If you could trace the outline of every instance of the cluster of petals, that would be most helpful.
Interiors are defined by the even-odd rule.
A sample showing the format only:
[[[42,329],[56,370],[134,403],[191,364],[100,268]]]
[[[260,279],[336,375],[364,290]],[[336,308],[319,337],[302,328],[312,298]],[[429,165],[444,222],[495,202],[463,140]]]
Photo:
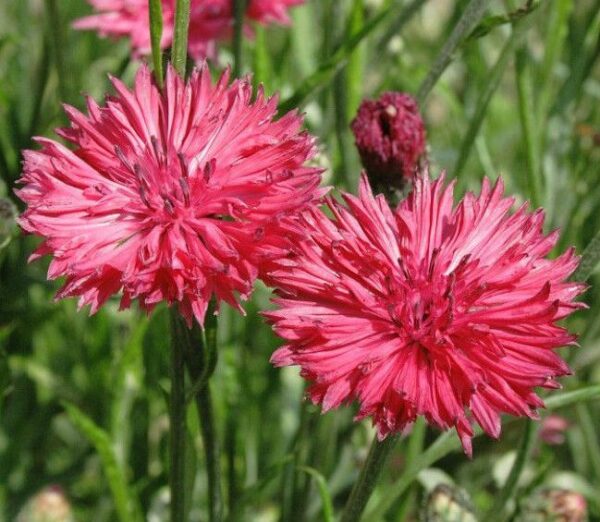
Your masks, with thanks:
[[[57,297],[77,296],[95,312],[110,296],[122,290],[121,307],[128,307],[135,298],[148,312],[159,302],[177,303],[189,323],[194,316],[201,325],[211,296],[239,307],[239,298],[245,298],[250,292],[262,261],[279,241],[277,222],[287,214],[302,211],[321,198],[320,170],[304,165],[315,153],[314,139],[301,130],[302,119],[294,112],[275,120],[277,98],[266,98],[260,89],[254,98],[249,80],[237,80],[230,84],[228,71],[213,85],[207,65],[193,72],[187,84],[169,67],[163,92],[158,90],[147,67],[140,67],[132,91],[116,78],[112,80],[117,95],[108,97],[104,107],[88,98],[86,115],[69,106],[65,109],[72,125],[56,132],[73,146],[69,148],[47,138],[36,138],[42,149],[25,151],[24,171],[17,194],[28,206],[19,222],[24,230],[45,238],[33,257],[52,254],[48,278],[67,278]]]
[[[148,55],[151,51],[148,0],[88,0],[97,13],[75,21],[74,27],[78,29],[97,30],[102,36],[121,37],[129,37],[135,56]],[[191,0],[189,40],[188,49],[190,56],[198,61],[215,55],[217,42],[230,36],[234,22],[233,5],[232,0]],[[290,20],[288,12],[288,8],[304,3],[304,0],[250,0],[246,10],[248,19],[264,24],[271,23],[289,24]],[[163,32],[161,44],[164,49],[172,44],[176,0],[162,0]]]
[[[486,178],[478,196],[469,192],[455,207],[453,199],[453,183],[446,186],[442,176],[434,182],[425,174],[416,177],[412,193],[393,211],[382,196],[374,196],[364,175],[358,197],[344,194],[345,205],[332,199],[327,200],[332,218],[316,208],[304,213],[302,219],[304,228],[310,231],[289,256],[279,260],[268,281],[278,290],[277,309],[265,314],[286,344],[274,353],[271,361],[278,366],[297,365],[311,385],[308,396],[325,411],[356,400],[359,404],[358,419],[370,416],[381,439],[410,425],[420,415],[439,429],[456,429],[467,455],[472,453],[473,420],[494,438],[501,433],[501,413],[535,418],[543,402],[533,389],[560,387],[555,378],[570,373],[568,366],[552,349],[576,343],[574,336],[556,323],[583,305],[573,300],[585,287],[567,280],[579,262],[572,249],[552,260],[547,257],[557,241],[557,232],[543,234],[543,211],[528,212],[526,204],[511,213],[514,200],[503,196],[502,180],[492,186]]]

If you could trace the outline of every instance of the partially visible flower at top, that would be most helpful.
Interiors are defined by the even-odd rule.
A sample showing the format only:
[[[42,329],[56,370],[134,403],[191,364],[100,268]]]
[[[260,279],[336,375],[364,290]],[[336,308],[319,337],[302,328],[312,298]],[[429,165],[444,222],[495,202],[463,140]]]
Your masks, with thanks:
[[[302,119],[294,112],[275,120],[277,98],[266,99],[261,89],[254,98],[249,80],[236,80],[229,86],[229,71],[213,86],[207,65],[193,72],[187,84],[169,67],[163,93],[158,90],[146,65],[141,67],[131,91],[117,79],[112,80],[116,92],[103,107],[88,99],[86,116],[70,106],[65,107],[72,126],[57,132],[75,147],[71,150],[50,139],[37,138],[43,149],[25,151],[24,171],[17,194],[29,206],[20,219],[21,228],[46,239],[31,258],[52,254],[48,278],[67,277],[57,297],[79,296],[79,305],[90,304],[93,314],[111,295],[123,290],[121,307],[126,309],[135,298],[148,312],[159,302],[176,303],[189,323],[194,316],[201,325],[211,296],[239,307],[237,296],[245,298],[250,292],[263,256],[268,254],[268,246],[279,243],[277,221],[287,214],[304,210],[321,197],[320,170],[304,165],[316,152],[314,139],[301,130]]]
[[[151,50],[148,0],[87,0],[98,13],[75,21],[74,28],[81,29],[97,30],[101,36],[122,37],[129,37],[136,57],[150,54]],[[217,42],[230,37],[234,21],[232,0],[191,0],[191,6],[188,50],[191,57],[198,61],[208,57],[215,58]],[[283,24],[291,23],[287,10],[291,7],[302,4],[306,0],[250,0],[247,9],[247,16],[250,20],[264,24],[273,22]],[[171,47],[172,42],[176,0],[162,0],[163,16],[163,34],[161,44],[163,48]]]
[[[277,332],[287,343],[273,354],[272,361],[277,366],[299,365],[303,376],[312,383],[308,395],[326,411],[357,399],[360,406],[357,419],[371,416],[380,438],[402,430],[419,416],[441,429],[456,428],[466,453],[472,454],[473,419],[493,438],[501,434],[501,413],[535,418],[543,402],[534,391],[534,387],[559,388],[556,377],[569,374],[569,367],[552,349],[574,343],[576,337],[555,323],[584,305],[573,301],[585,285],[566,280],[579,263],[572,249],[555,259],[546,258],[558,239],[558,232],[543,235],[543,210],[528,213],[525,205],[509,215],[514,199],[504,197],[501,179],[492,187],[486,178],[479,196],[470,193],[454,208],[452,184],[445,188],[443,177],[432,182],[426,173],[415,178],[413,191],[393,212],[382,195],[374,197],[364,174],[358,198],[345,193],[345,206],[329,198],[332,219],[316,208],[303,214],[304,239],[288,257],[281,258],[266,279],[277,290],[279,309],[264,314]]]
[[[378,100],[364,100],[360,106],[356,116],[350,125],[355,137],[355,141],[362,163],[373,186],[378,192],[388,193],[393,190],[401,190],[416,174],[419,160],[425,152],[425,130],[417,102],[408,94],[396,92],[385,92]]]
[[[570,424],[568,420],[562,416],[553,414],[546,417],[542,420],[540,429],[538,434],[540,439],[548,445],[562,445],[565,441],[565,433]]]

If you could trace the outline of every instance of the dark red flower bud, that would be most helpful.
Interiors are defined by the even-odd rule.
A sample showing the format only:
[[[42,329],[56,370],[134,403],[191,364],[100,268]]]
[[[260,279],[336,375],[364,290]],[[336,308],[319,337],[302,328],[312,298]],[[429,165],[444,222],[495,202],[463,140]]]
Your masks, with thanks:
[[[417,103],[410,95],[396,92],[386,92],[377,100],[364,100],[359,108],[357,115],[351,125],[362,163],[372,184],[384,192],[402,189],[415,174],[419,160],[425,149],[425,131]]]

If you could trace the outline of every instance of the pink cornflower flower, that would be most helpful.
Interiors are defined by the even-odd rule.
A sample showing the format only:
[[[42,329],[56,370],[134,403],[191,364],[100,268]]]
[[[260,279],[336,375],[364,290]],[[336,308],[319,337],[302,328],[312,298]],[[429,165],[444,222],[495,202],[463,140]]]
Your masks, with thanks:
[[[148,312],[159,302],[176,303],[189,323],[194,316],[201,325],[211,296],[238,307],[237,296],[245,297],[250,293],[265,246],[278,241],[276,221],[287,214],[305,209],[322,196],[319,169],[303,166],[316,152],[313,138],[300,130],[302,119],[292,112],[275,121],[277,98],[266,99],[261,89],[254,100],[249,80],[236,80],[229,86],[229,71],[213,86],[208,66],[194,71],[186,84],[170,67],[163,92],[158,91],[146,66],[142,66],[136,77],[133,91],[114,78],[115,96],[108,97],[104,107],[88,99],[86,116],[70,106],[65,107],[72,126],[57,132],[73,146],[73,150],[47,138],[37,138],[43,149],[25,151],[24,171],[17,194],[29,206],[19,221],[24,230],[44,237],[44,241],[31,258],[52,254],[48,278],[66,277],[66,282],[56,297],[79,296],[79,305],[90,304],[92,314],[113,294],[123,290],[121,307],[126,309],[135,298]]]
[[[355,118],[351,124],[361,161],[373,186],[386,192],[392,189],[401,190],[416,174],[419,160],[425,152],[425,129],[417,103],[409,94],[397,92],[385,92],[378,100],[363,100]]]
[[[98,31],[101,36],[122,37],[129,37],[135,57],[151,54],[148,0],[87,0],[95,8],[96,14],[77,20],[73,26],[78,29]],[[232,0],[191,0],[189,41],[188,50],[193,59],[198,61],[208,57],[213,58],[216,53],[216,42],[230,37],[234,21]],[[247,17],[251,20],[263,24],[274,23],[289,24],[288,8],[302,4],[306,0],[250,0],[247,9]],[[163,34],[161,44],[163,48],[171,47],[172,42],[176,0],[162,0],[163,16]]]
[[[416,178],[413,192],[393,212],[382,195],[374,197],[365,176],[361,180],[359,197],[344,194],[347,207],[329,198],[328,202],[333,220],[315,208],[302,216],[305,241],[299,242],[294,253],[280,260],[268,278],[271,285],[277,288],[279,309],[265,314],[279,336],[288,342],[271,356],[275,366],[300,365],[302,375],[312,383],[308,395],[326,411],[356,399],[360,406],[357,419],[371,416],[380,438],[402,430],[419,416],[440,429],[456,428],[466,453],[472,455],[472,417],[491,437],[498,437],[501,429],[500,413],[537,418],[536,409],[544,406],[534,387],[559,388],[555,378],[570,373],[567,365],[552,349],[575,343],[575,337],[555,323],[583,305],[572,301],[584,289],[583,285],[566,281],[579,262],[572,249],[553,260],[545,258],[557,241],[557,231],[545,236],[542,231],[543,211],[528,213],[525,205],[509,215],[514,199],[504,197],[501,179],[492,187],[486,178],[479,196],[469,193],[453,208],[453,183],[444,189],[443,177],[432,182],[426,174]]]

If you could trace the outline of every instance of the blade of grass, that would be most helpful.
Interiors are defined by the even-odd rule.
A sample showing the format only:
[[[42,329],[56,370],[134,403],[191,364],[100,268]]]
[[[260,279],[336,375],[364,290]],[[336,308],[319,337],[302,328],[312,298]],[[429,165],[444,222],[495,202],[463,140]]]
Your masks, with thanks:
[[[491,0],[470,0],[463,13],[435,60],[427,75],[423,81],[419,89],[416,97],[420,105],[422,105],[450,62],[454,53],[460,44],[464,39],[481,20],[490,1]]]
[[[551,11],[544,46],[544,56],[539,75],[536,92],[537,98],[537,129],[544,129],[548,115],[551,97],[555,90],[555,84],[552,80],[555,68],[560,58],[561,54],[568,31],[568,26],[569,18],[573,5],[573,0],[556,0],[550,4]]]
[[[322,504],[323,518],[321,519],[325,522],[334,522],[334,513],[332,500],[328,488],[326,479],[314,468],[306,466],[298,466],[297,469],[310,475],[316,482]]]
[[[114,392],[111,404],[111,437],[114,442],[115,452],[119,462],[123,467],[128,460],[130,441],[131,425],[128,421],[132,411],[134,401],[140,389],[142,378],[142,367],[141,369],[143,339],[148,329],[149,320],[140,320],[133,328],[129,338],[117,363],[117,371],[114,380]]]
[[[162,4],[161,0],[149,0],[149,8],[150,26],[152,54],[155,78],[160,89],[162,89],[164,77],[162,55],[161,42],[163,31],[163,21]]]
[[[108,484],[111,491],[118,517],[121,522],[142,522],[141,510],[133,491],[128,485],[125,472],[119,465],[108,434],[98,426],[91,419],[75,406],[65,402],[63,405],[71,421],[85,436],[95,448],[101,460]]]
[[[540,167],[539,138],[536,126],[536,120],[532,80],[527,48],[523,47],[517,50],[515,67],[518,98],[519,115],[526,157],[527,182],[529,195],[533,207],[537,208],[542,202],[542,179]]]
[[[268,46],[266,36],[266,32],[265,28],[259,25],[255,29],[253,60],[253,77],[255,89],[259,85],[271,85],[271,66]]]
[[[579,421],[579,426],[582,432],[587,452],[588,457],[596,484],[600,483],[600,447],[598,441],[598,436],[595,423],[588,404],[578,403],[576,406],[576,410]]]
[[[418,461],[423,451],[423,447],[427,430],[427,425],[424,419],[421,417],[416,420],[414,424],[408,440],[408,446],[406,456],[406,467],[411,467]],[[413,495],[417,492],[414,486],[408,489],[399,507],[399,511],[402,515],[397,516],[395,520],[404,520],[408,514],[414,499]]]
[[[412,0],[412,2],[407,5],[402,9],[398,9],[383,37],[378,42],[376,47],[379,53],[383,52],[392,38],[400,33],[405,24],[416,14],[427,1],[428,0]]]
[[[36,134],[39,127],[42,111],[42,106],[49,79],[49,49],[50,47],[47,43],[47,35],[42,40],[42,51],[35,75],[33,97],[33,105],[30,117],[28,129],[26,135],[21,137],[27,143],[21,143],[19,149],[23,148],[26,144],[30,143],[31,138]]]
[[[541,0],[528,0],[524,6],[509,12],[502,15],[496,15],[487,17],[482,20],[465,40],[463,44],[467,44],[486,35],[499,26],[507,24],[513,24],[517,22],[523,17],[528,15],[538,8],[541,4]]]
[[[531,419],[527,419],[525,423],[524,431],[521,443],[515,460],[505,483],[497,495],[495,500],[491,508],[488,512],[487,519],[502,521],[506,519],[506,505],[509,499],[514,497],[517,489],[519,480],[522,474],[533,446],[537,432],[534,423]]]
[[[322,63],[315,72],[305,79],[292,95],[281,103],[279,107],[279,112],[284,113],[301,106],[312,96],[326,85],[331,82],[337,72],[347,63],[350,56],[356,47],[386,21],[390,15],[397,7],[394,4],[382,9],[382,10],[363,25],[362,29],[351,38],[343,42],[336,50],[331,57]]]
[[[51,27],[49,32],[52,39],[54,58],[58,80],[58,85],[60,97],[65,102],[69,100],[68,73],[65,64],[65,58],[63,53],[65,48],[64,43],[64,35],[63,26],[58,6],[56,0],[47,0],[46,7],[48,14],[48,19]]]
[[[346,78],[345,80],[347,94],[346,99],[346,110],[347,120],[351,119],[357,110],[362,98],[362,89],[364,73],[365,52],[367,52],[363,41],[350,55],[345,74]],[[353,0],[349,18],[347,34],[347,38],[358,33],[364,25],[365,15],[364,0]]]
[[[565,110],[572,101],[578,99],[577,93],[581,92],[584,83],[590,75],[594,68],[596,61],[600,55],[600,32],[598,29],[600,25],[600,1],[596,1],[594,6],[590,10],[590,20],[582,40],[582,46],[575,49],[577,53],[570,61],[570,71],[556,98],[556,100],[550,112],[551,115],[564,112]],[[589,39],[596,39],[592,47],[587,53],[583,44]]]
[[[520,41],[526,29],[525,24],[518,24],[514,28],[503,48],[496,62],[493,66],[478,98],[473,116],[469,122],[469,126],[460,147],[460,151],[453,170],[453,176],[460,178],[462,171],[465,166],[486,114],[488,106],[492,98],[500,83],[503,74],[516,47]]]

